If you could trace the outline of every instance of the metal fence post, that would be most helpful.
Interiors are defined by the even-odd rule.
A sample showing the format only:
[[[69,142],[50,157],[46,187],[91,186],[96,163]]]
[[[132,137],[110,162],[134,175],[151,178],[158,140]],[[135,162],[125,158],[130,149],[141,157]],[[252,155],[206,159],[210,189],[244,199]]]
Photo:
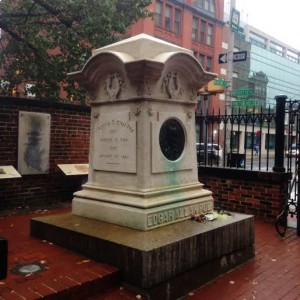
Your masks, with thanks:
[[[275,160],[273,170],[275,172],[285,172],[284,161],[284,137],[285,123],[284,125],[285,117],[285,107],[287,96],[285,95],[277,95],[276,97],[275,95],[276,105],[276,125],[275,146]]]

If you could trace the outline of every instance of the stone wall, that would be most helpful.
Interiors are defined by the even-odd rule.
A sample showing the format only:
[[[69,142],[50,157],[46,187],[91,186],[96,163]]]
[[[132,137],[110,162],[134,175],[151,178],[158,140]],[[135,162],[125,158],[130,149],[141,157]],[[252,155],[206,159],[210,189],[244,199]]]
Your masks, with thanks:
[[[232,212],[237,212],[249,214],[252,214],[256,217],[271,221],[274,221],[281,211],[287,195],[287,182],[291,175],[290,173],[282,173],[255,171],[232,169],[225,169],[209,167],[200,167],[198,172],[199,174],[199,180],[203,183],[205,187],[213,192],[214,202],[215,208],[219,207],[220,208]]]
[[[88,179],[86,175],[67,176],[58,168],[57,164],[71,164],[88,163],[90,119],[90,108],[75,105],[44,101],[12,98],[4,97],[0,97],[0,166],[11,165],[18,169],[18,127],[19,111],[46,113],[51,115],[50,148],[50,163],[49,174],[29,175],[24,175],[20,178],[6,179],[0,179],[0,209],[37,207],[71,200],[75,191],[81,189],[81,184]]]

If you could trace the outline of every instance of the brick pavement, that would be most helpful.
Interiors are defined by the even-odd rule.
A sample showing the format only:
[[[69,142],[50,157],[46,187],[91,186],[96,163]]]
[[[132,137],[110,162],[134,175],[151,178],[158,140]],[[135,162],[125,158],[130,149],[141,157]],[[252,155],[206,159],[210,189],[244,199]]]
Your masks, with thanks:
[[[121,287],[118,270],[113,267],[90,260],[78,254],[41,240],[29,236],[29,218],[54,213],[67,212],[70,208],[64,209],[39,211],[18,215],[4,216],[0,217],[0,236],[9,239],[9,267],[7,279],[0,281],[0,299],[10,300],[17,299],[79,299],[100,300],[143,299],[138,295]],[[260,220],[255,220],[256,257],[252,260],[187,295],[184,299],[197,300],[241,300],[245,299],[280,300],[300,299],[300,237],[296,236],[295,229],[289,229],[286,239],[278,237],[273,224],[264,222]],[[16,265],[29,262],[39,262],[45,265],[45,271],[29,276],[18,275],[12,274],[11,270]]]
[[[0,216],[0,236],[4,238],[8,239],[8,277],[4,280],[0,280],[0,299],[8,300],[59,299],[86,299],[90,296],[108,289],[118,287],[120,279],[119,272],[116,268],[105,264],[98,263],[78,254],[45,241],[30,236],[30,218],[45,215],[52,213],[61,213],[71,210],[68,208],[49,211],[47,210],[42,210],[31,213],[16,215]],[[27,263],[38,263],[45,268],[43,272],[33,274],[21,275],[12,273],[13,268]],[[125,291],[119,290],[120,296]],[[133,300],[136,296],[131,294]]]
[[[260,220],[255,220],[255,241],[256,255],[254,259],[220,277],[190,294],[186,299],[197,300],[209,300],[213,299],[220,300],[248,300],[252,299],[265,300],[283,300],[300,299],[300,237],[297,236],[295,229],[288,229],[287,236],[283,239],[278,236],[272,223],[267,223]]]

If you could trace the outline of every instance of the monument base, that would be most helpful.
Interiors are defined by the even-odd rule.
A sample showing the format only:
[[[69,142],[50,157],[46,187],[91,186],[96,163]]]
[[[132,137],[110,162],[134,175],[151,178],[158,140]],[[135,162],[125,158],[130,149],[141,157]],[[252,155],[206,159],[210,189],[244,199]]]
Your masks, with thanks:
[[[80,253],[98,261],[110,264],[120,269],[123,281],[140,293],[147,296],[147,299],[177,299],[219,275],[254,257],[254,217],[235,213],[231,216],[219,214],[216,220],[203,223],[187,220],[148,231],[142,231],[97,220],[76,216],[69,213],[35,218],[31,220],[31,235],[50,241],[56,244]]]
[[[88,184],[82,185],[83,189],[75,193],[72,203],[72,214],[80,216],[95,219],[133,228],[141,230],[150,230],[162,226],[188,219],[194,214],[204,214],[213,211],[213,203],[212,192],[202,188],[202,184],[198,182],[175,187],[171,187],[142,192],[138,191],[132,191],[113,188],[107,188]]]

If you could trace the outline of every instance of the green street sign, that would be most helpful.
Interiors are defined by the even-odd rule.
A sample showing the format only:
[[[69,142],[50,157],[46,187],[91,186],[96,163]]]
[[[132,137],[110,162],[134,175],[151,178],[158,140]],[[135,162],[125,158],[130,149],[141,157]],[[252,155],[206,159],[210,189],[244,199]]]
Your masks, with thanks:
[[[214,79],[214,84],[218,86],[225,87],[229,86],[228,85],[228,82],[226,81],[222,78],[218,78]]]
[[[240,89],[233,91],[233,96],[237,97],[238,98],[245,98],[252,97],[253,95],[253,90],[247,89]]]
[[[232,102],[232,106],[235,107],[250,107],[259,106],[259,101],[257,100],[240,100]]]
[[[237,31],[237,32],[239,31],[240,17],[240,12],[234,8],[233,7],[231,11],[230,22],[230,26],[233,31]]]

